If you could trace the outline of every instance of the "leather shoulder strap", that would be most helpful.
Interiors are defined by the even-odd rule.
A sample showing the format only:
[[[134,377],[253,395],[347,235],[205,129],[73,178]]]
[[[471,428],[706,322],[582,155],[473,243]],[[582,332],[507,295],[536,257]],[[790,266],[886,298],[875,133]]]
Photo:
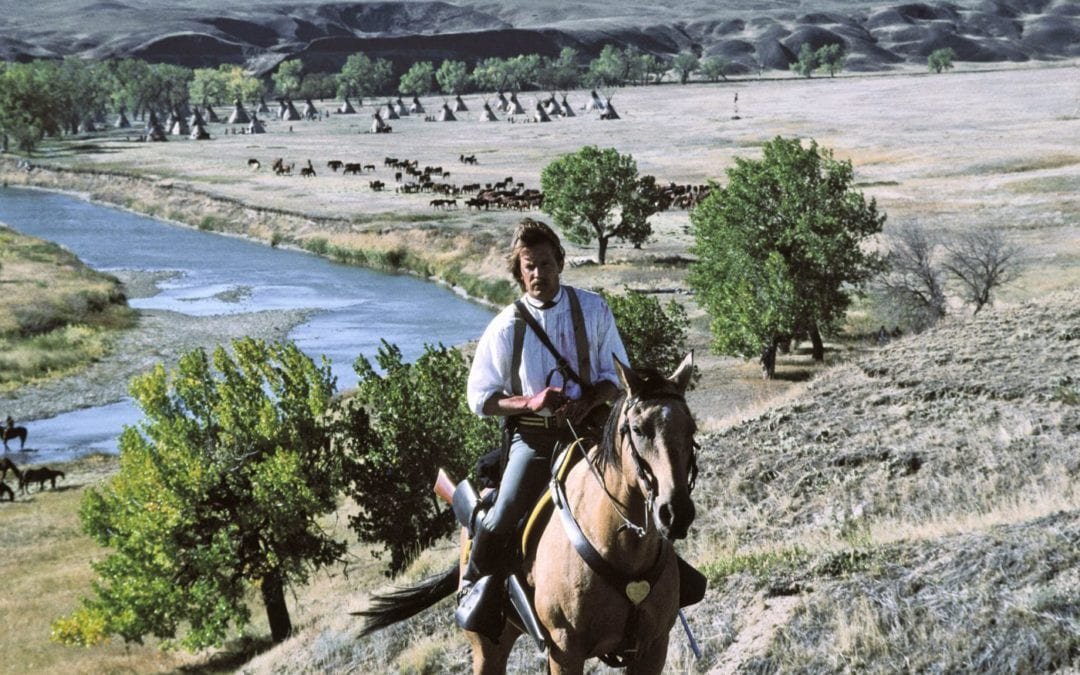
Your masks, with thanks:
[[[585,322],[579,299],[574,288],[565,286],[570,302],[571,312],[575,335],[576,347],[578,358],[578,373],[581,379],[580,383],[584,389],[591,384],[591,369],[589,348]]]
[[[514,330],[513,337],[511,379],[511,393],[519,397],[523,392],[520,371],[522,359],[524,339],[526,325],[525,320],[522,315],[523,310],[518,301],[515,305]]]

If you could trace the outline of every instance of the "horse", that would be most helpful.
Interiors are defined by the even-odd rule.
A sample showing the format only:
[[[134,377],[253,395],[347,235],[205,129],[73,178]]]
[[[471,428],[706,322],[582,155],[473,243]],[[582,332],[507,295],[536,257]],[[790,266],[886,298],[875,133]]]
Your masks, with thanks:
[[[17,481],[21,481],[22,477],[22,473],[14,463],[8,458],[0,458],[0,480],[6,478],[7,471],[10,469],[13,473]]]
[[[614,403],[598,444],[583,453],[585,457],[552,483],[557,514],[534,526],[540,530],[518,568],[532,588],[538,630],[529,631],[544,640],[550,673],[582,673],[586,660],[596,657],[634,673],[661,673],[666,662],[669,633],[678,617],[680,606],[699,601],[704,592],[704,579],[676,556],[672,541],[686,537],[695,515],[691,492],[697,473],[695,423],[683,395],[694,371],[691,353],[669,379],[656,370],[634,370],[616,363],[623,390]],[[457,590],[465,555],[450,569],[411,586],[374,596],[368,609],[354,613],[366,617],[362,636],[412,616]],[[506,621],[497,642],[476,632],[465,632],[472,648],[474,674],[505,673],[511,649],[529,621]],[[698,582],[682,589],[684,579]]]
[[[56,489],[56,478],[65,478],[64,472],[46,467],[40,467],[26,470],[20,480],[20,490],[24,493],[28,493],[30,484],[36,481],[39,485],[39,491],[45,490],[45,483],[50,481],[52,489]]]
[[[0,431],[0,435],[2,438],[5,451],[9,451],[8,441],[17,437],[20,441],[20,452],[24,447],[27,436],[27,428],[20,426],[12,426],[10,427],[3,427]]]

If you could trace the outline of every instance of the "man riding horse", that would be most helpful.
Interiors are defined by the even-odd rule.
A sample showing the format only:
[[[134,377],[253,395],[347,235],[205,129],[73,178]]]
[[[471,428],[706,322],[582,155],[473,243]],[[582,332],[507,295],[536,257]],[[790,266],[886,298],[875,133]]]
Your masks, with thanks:
[[[474,517],[472,551],[464,572],[457,621],[465,629],[496,635],[502,630],[502,619],[494,609],[500,606],[498,583],[478,583],[486,577],[503,573],[511,557],[506,548],[524,518],[549,483],[551,458],[556,446],[569,444],[576,437],[574,425],[580,426],[595,407],[611,402],[619,392],[615,360],[629,361],[610,309],[601,295],[559,283],[566,255],[557,235],[544,223],[526,218],[517,227],[508,262],[510,270],[525,294],[494,318],[480,339],[468,379],[468,402],[476,414],[504,417],[509,441],[502,478],[494,504]]]

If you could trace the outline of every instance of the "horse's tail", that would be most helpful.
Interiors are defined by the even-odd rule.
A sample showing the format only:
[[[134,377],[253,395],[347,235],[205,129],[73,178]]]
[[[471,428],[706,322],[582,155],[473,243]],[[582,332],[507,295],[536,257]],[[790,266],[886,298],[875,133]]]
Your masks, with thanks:
[[[458,587],[459,567],[457,563],[440,574],[431,576],[412,586],[395,589],[385,594],[373,595],[368,609],[350,613],[367,619],[359,635],[365,636],[411,617],[430,607],[456,591]]]

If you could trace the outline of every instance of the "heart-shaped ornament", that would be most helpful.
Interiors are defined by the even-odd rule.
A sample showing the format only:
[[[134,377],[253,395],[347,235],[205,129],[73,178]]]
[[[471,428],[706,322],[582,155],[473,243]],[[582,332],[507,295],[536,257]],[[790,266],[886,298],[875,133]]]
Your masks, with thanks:
[[[627,584],[625,590],[626,595],[635,606],[641,603],[649,594],[651,590],[651,585],[646,581],[635,581]]]

